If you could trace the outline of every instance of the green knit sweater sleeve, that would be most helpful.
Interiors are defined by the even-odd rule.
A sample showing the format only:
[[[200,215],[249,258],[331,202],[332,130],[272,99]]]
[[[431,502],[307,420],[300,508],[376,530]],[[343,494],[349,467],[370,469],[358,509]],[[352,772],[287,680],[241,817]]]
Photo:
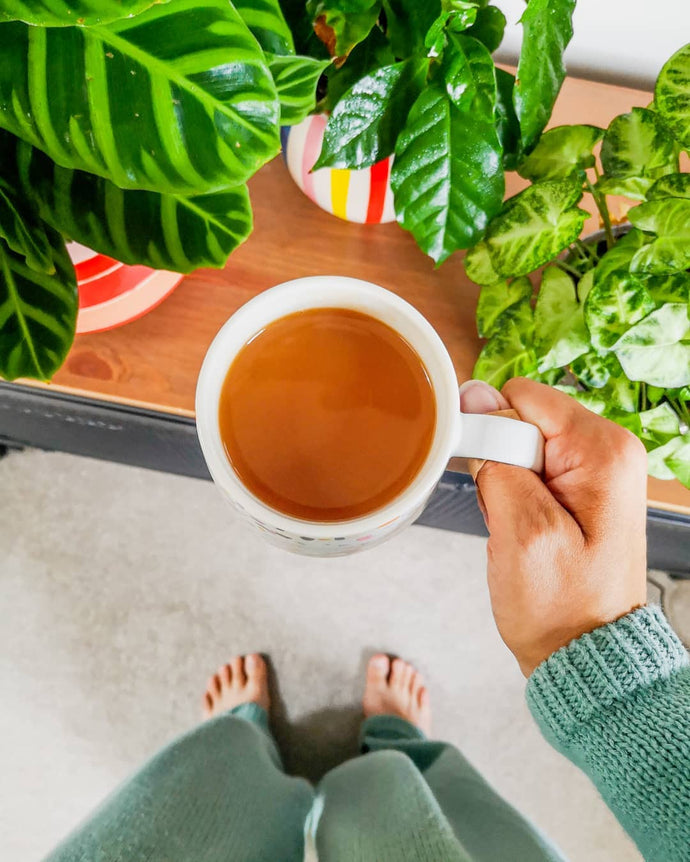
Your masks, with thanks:
[[[527,699],[530,710],[548,741],[589,776],[648,862],[690,862],[690,665],[688,654],[658,607],[649,606],[637,610],[614,622],[582,636],[552,655],[533,672],[527,684]]]

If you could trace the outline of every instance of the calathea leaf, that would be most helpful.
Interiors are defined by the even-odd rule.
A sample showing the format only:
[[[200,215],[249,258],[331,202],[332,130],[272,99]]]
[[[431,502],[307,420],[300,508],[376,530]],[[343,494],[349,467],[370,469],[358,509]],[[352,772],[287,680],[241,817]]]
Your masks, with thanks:
[[[500,148],[493,121],[495,93],[494,67],[486,48],[475,40],[461,35],[450,34],[439,76],[423,91],[411,109],[405,126],[397,141],[391,180],[398,221],[412,233],[423,250],[439,264],[458,248],[466,248],[479,238],[491,218],[500,208],[504,187]]]
[[[29,267],[49,274],[55,271],[50,244],[45,231],[45,227],[25,201],[20,201],[16,191],[10,188],[7,182],[0,179],[0,239],[4,240],[11,251],[24,256]]]
[[[619,194],[635,199],[642,200],[650,186],[661,176],[677,171],[678,161],[675,145],[664,124],[652,110],[634,107],[630,113],[617,116],[610,124],[604,136],[601,149],[601,160],[604,174],[596,186],[605,194]]]
[[[494,6],[485,6],[478,9],[474,23],[466,30],[466,35],[477,39],[484,44],[489,52],[492,53],[499,47],[502,41],[506,24],[506,19],[501,10]]]
[[[294,125],[299,123],[314,110],[316,103],[316,86],[329,61],[300,56],[287,55],[283,56],[267,54],[266,58],[276,87],[280,104],[280,125]]]
[[[527,7],[520,20],[523,28],[523,41],[519,59],[514,97],[516,111],[520,125],[523,151],[528,152],[547,123],[565,75],[565,68],[562,57],[566,47],[572,37],[572,16],[575,6],[575,0],[529,0]]]
[[[655,106],[677,140],[685,147],[690,146],[690,45],[685,45],[670,58],[663,67],[657,79],[654,100]]]
[[[517,171],[520,175],[533,181],[564,178],[573,173],[578,173],[594,165],[595,161],[592,149],[605,133],[602,129],[589,125],[574,125],[557,127],[543,133],[534,149],[520,165]]]
[[[613,348],[628,378],[635,381],[643,381],[654,386],[667,387],[678,387],[690,384],[690,323],[687,305],[683,303],[667,303],[627,330],[616,343]]]
[[[647,191],[646,198],[648,201],[670,197],[674,197],[690,199],[690,174],[682,173],[671,173],[657,179]]]
[[[509,282],[505,280],[483,286],[480,292],[476,312],[477,328],[479,336],[485,338],[489,337],[500,328],[500,318],[507,309],[530,298],[533,292],[533,285],[527,277],[521,277]]]
[[[288,24],[285,19],[278,0],[233,0],[233,4],[247,26],[265,52],[275,55],[287,55],[296,53],[292,33]]]
[[[523,376],[537,371],[536,355],[533,348],[534,326],[531,308],[527,300],[513,306],[503,313],[500,326],[491,339],[483,348],[478,358],[473,371],[473,377],[483,380],[500,389],[507,380],[515,376]]]
[[[56,165],[44,154],[27,144],[16,140],[16,146],[6,143],[0,150],[5,169],[12,165],[25,197],[31,195],[38,204],[40,215],[46,222],[78,242],[125,263],[144,264],[157,268],[188,272],[202,266],[223,266],[228,256],[251,233],[252,217],[246,186],[207,195],[175,196],[137,190],[123,190],[106,180],[89,173],[69,170]]]
[[[655,306],[642,281],[625,269],[611,270],[604,269],[600,274],[598,266],[594,275],[594,284],[585,301],[584,314],[591,341],[595,348],[600,351],[609,350],[628,329],[654,310]]]
[[[550,266],[544,270],[535,308],[534,314],[535,336],[534,345],[538,363],[537,367],[539,372],[565,367],[573,360],[587,352],[591,344],[585,324],[582,305],[577,301],[574,282],[569,274],[554,266]]]
[[[307,7],[314,23],[314,29],[333,57],[346,57],[355,46],[366,38],[377,22],[381,9],[381,0],[308,0]]]
[[[4,21],[19,20],[35,25],[54,27],[88,24],[101,24],[122,18],[135,16],[151,6],[155,0],[3,0],[0,10],[0,22]],[[159,3],[167,0],[158,0]]]
[[[0,376],[8,380],[26,376],[46,380],[60,367],[73,341],[78,301],[75,273],[61,236],[50,228],[45,228],[56,273],[51,275],[28,268],[23,256],[10,250],[4,241],[0,239]]]
[[[197,193],[240,185],[279,150],[277,93],[260,47],[228,0],[170,0],[137,16],[96,27],[38,28],[19,23],[0,23],[0,125],[45,152],[60,166],[97,173],[124,188],[136,187],[171,193]]]
[[[515,79],[513,75],[497,67],[495,71],[497,88],[496,96],[495,117],[496,128],[503,152],[503,165],[506,170],[513,170],[517,166],[521,145],[519,124],[513,103],[513,94]]]
[[[402,62],[381,68],[362,78],[340,99],[329,119],[324,135],[322,151],[314,167],[362,168],[370,166],[391,154],[394,150],[397,139],[406,122],[411,107],[423,89],[429,65],[428,58],[411,58]]]
[[[395,57],[400,59],[408,57],[416,53],[423,53],[425,37],[430,28],[441,13],[443,8],[440,0],[388,0],[383,0],[383,8],[385,12],[387,25],[386,34]]]
[[[661,274],[686,270],[690,265],[690,199],[676,198],[667,198],[646,202],[631,209],[628,215],[631,222],[642,231],[647,231],[656,235],[654,239],[635,254],[631,263],[631,270],[638,272],[657,273]]]
[[[474,268],[474,255],[488,252],[492,266],[499,277],[507,277],[525,275],[553,259],[565,248],[578,237],[589,214],[576,206],[582,195],[581,183],[572,178],[556,181],[550,180],[535,184],[506,201],[500,214],[492,220],[486,232],[484,250],[473,249],[467,254],[466,267]]]

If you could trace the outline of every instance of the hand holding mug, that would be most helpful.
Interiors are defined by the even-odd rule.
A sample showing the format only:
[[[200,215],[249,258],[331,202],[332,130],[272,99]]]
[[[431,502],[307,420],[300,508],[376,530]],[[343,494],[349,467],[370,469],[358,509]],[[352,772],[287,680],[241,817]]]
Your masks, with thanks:
[[[539,427],[546,440],[543,478],[533,472],[487,460],[476,479],[490,535],[488,546],[488,579],[492,606],[499,632],[527,677],[548,656],[582,634],[617,619],[646,602],[646,458],[642,443],[626,429],[587,410],[566,394],[530,380],[517,378],[506,383],[501,393],[484,383],[471,381],[461,388],[461,408],[468,413],[487,413],[512,407],[522,419]]]

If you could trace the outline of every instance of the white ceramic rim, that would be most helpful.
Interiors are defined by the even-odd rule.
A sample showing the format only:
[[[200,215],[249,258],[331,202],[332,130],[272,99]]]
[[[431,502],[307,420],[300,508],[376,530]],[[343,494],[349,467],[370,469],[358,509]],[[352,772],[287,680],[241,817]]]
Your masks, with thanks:
[[[451,359],[442,341],[432,326],[415,308],[395,294],[373,283],[342,276],[314,276],[291,280],[264,291],[242,306],[221,328],[208,350],[199,375],[196,392],[197,431],[209,471],[221,490],[258,521],[289,533],[312,538],[351,537],[364,534],[406,515],[428,497],[443,473],[460,437],[461,418],[457,378]],[[228,370],[239,350],[266,325],[291,313],[307,309],[337,307],[360,311],[381,320],[394,329],[414,348],[426,367],[436,397],[436,426],[430,451],[424,464],[410,485],[388,504],[360,518],[346,521],[316,522],[289,517],[266,505],[245,488],[225,453],[219,430],[218,407],[221,390]]]

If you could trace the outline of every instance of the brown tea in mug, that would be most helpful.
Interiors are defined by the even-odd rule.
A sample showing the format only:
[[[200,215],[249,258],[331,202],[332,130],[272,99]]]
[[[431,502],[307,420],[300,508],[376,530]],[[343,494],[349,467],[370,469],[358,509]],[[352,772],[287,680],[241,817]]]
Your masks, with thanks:
[[[320,308],[297,312],[272,322],[251,339],[237,354],[224,381],[219,406],[219,431],[230,463],[247,489],[268,506],[288,516],[311,521],[330,522],[360,518],[388,504],[412,482],[427,458],[435,431],[436,401],[427,370],[417,353],[398,333],[381,321],[360,312],[339,308]]]

